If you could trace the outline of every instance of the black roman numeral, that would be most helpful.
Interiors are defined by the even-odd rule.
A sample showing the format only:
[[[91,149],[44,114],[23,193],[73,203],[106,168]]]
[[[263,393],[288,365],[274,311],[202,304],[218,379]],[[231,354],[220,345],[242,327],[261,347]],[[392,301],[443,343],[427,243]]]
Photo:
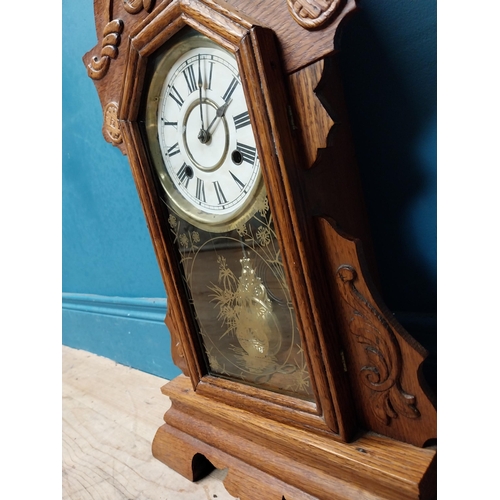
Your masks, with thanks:
[[[240,188],[240,190],[243,190],[245,186],[245,184],[239,179],[230,171],[229,172],[236,183]]]
[[[197,83],[195,77],[194,70],[192,65],[189,65],[183,72],[189,91],[189,95],[197,89]]]
[[[169,148],[168,147],[167,153],[169,157],[171,157],[179,153],[180,153],[179,144],[177,143],[175,144]]]
[[[187,188],[190,180],[193,177],[191,168],[186,165],[188,164],[184,163],[183,164],[177,173],[177,175],[181,184],[183,184],[185,188]]]
[[[238,81],[234,76],[233,79],[230,84],[222,98],[226,102],[230,99],[237,86],[239,82]]]
[[[212,90],[211,87],[213,71],[214,64],[215,64],[213,60],[213,55],[211,55],[211,61],[209,61],[210,67],[208,83],[208,89]]]
[[[221,188],[218,181],[215,181],[213,182],[215,189],[219,204],[221,205],[222,204],[227,203],[227,201]]]
[[[180,108],[183,105],[184,101],[175,87],[176,86],[173,86],[170,91],[169,96],[176,101]]]
[[[243,161],[245,161],[252,165],[255,163],[256,155],[256,148],[251,146],[246,145],[241,143],[237,143],[237,149],[241,154],[243,158]]]
[[[197,178],[196,194],[196,198],[201,201],[206,202],[204,186],[204,181],[201,179]]]
[[[167,126],[172,126],[176,128],[177,128],[177,124],[178,124],[177,122],[173,122],[167,121],[164,119],[162,119],[164,125]]]
[[[250,124],[250,120],[249,113],[250,112],[246,111],[242,113],[238,115],[237,115],[233,118],[235,123],[236,129],[239,129],[246,126]]]

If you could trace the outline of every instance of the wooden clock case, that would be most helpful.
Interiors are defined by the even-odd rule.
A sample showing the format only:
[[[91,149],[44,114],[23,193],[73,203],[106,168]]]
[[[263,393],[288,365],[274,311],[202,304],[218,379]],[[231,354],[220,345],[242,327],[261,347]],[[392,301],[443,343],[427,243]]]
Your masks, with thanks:
[[[225,485],[229,492],[242,500],[267,499],[403,499],[432,498],[435,494],[436,448],[424,446],[436,437],[436,410],[420,372],[426,351],[393,319],[376,292],[370,277],[375,275],[361,193],[333,44],[339,24],[356,9],[355,0],[271,0],[254,2],[203,0],[95,0],[95,18],[100,44],[83,57],[89,75],[95,82],[104,113],[103,136],[128,156],[168,296],[167,325],[171,333],[173,360],[184,373],[161,389],[173,402],[153,442],[153,455],[188,479],[197,480],[213,467],[228,468]],[[190,313],[174,249],[168,235],[167,210],[161,201],[141,123],[148,72],[156,53],[184,27],[194,28],[236,55],[257,141],[266,187],[295,308],[315,399],[313,403],[211,375],[206,367]]]

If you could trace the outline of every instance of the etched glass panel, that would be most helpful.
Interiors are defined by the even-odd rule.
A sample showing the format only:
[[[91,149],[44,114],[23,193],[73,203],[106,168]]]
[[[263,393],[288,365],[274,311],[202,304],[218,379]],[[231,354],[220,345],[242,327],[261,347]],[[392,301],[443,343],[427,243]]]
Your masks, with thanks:
[[[173,214],[168,219],[174,242],[178,247],[185,281],[191,299],[210,373],[304,399],[314,400],[304,353],[302,349],[294,310],[286,279],[267,198],[264,191],[255,203],[256,212],[251,218],[240,223],[235,229],[221,233],[212,233],[199,228]]]

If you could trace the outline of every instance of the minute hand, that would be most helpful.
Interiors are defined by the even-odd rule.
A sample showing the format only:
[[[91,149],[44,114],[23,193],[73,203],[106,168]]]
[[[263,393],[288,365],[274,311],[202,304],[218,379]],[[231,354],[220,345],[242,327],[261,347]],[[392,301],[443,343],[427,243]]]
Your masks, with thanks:
[[[227,101],[223,104],[223,105],[218,108],[217,107],[216,115],[212,121],[209,125],[207,129],[207,133],[209,133],[212,127],[217,119],[223,117],[228,107],[232,101],[232,99],[231,99]]]

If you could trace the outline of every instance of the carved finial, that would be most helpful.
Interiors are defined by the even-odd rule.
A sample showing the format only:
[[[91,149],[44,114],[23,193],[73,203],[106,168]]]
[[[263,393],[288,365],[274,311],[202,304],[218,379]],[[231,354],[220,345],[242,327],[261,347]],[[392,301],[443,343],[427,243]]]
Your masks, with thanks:
[[[140,13],[143,9],[150,13],[154,6],[155,0],[123,0],[125,10],[129,13],[134,14]]]
[[[122,33],[124,24],[122,20],[116,19],[109,22],[105,27],[103,31],[103,37],[101,45],[101,51],[100,56],[94,56],[88,65],[87,70],[89,77],[95,80],[100,80],[106,75],[109,69],[111,59],[116,59],[118,53],[118,49],[121,39],[120,34]]]
[[[298,24],[307,29],[313,29],[321,27],[328,23],[333,17],[339,6],[343,4],[343,0],[287,0],[290,12],[292,16]]]

